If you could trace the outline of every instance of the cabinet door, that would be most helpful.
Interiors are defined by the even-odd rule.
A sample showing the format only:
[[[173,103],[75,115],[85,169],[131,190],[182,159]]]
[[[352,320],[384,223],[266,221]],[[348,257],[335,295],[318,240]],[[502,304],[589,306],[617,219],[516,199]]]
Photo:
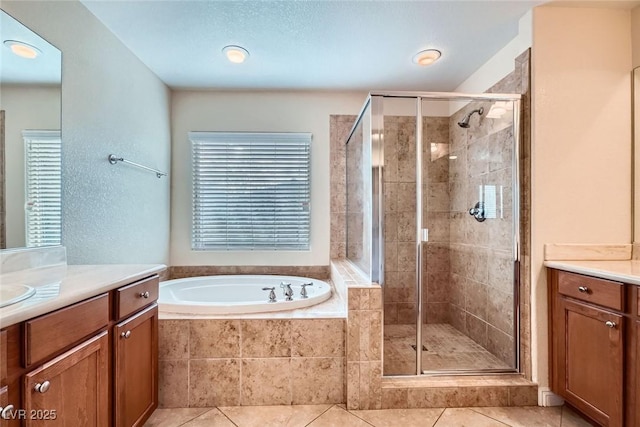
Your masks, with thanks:
[[[108,426],[108,333],[105,331],[75,347],[67,352],[24,376],[23,396],[24,412],[21,416],[25,421],[25,426]]]
[[[154,305],[122,322],[114,327],[115,381],[114,379],[115,424],[119,427],[141,426],[157,407],[158,394],[158,355],[157,338],[158,334],[157,309],[157,304]]]
[[[559,297],[559,308],[562,315],[555,325],[557,329],[557,357],[559,393],[569,402],[604,426],[622,426],[623,412],[623,317],[615,313]]]

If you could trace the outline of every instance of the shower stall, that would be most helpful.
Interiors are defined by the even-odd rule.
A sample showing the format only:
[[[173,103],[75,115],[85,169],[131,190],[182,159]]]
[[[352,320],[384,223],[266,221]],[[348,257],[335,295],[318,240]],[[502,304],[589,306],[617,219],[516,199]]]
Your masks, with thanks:
[[[346,257],[366,276],[382,285],[384,309],[383,375],[456,374],[514,372],[519,369],[519,346],[518,280],[520,256],[519,229],[519,132],[520,94],[493,94],[471,95],[443,93],[397,92],[371,92],[346,142],[347,205],[346,210]]]

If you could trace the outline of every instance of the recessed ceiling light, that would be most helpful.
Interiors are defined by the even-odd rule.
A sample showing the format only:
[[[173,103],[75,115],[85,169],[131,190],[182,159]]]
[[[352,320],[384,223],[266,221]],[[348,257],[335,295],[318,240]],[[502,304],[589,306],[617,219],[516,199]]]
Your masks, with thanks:
[[[27,59],[33,59],[40,55],[42,52],[36,47],[20,41],[12,40],[5,40],[4,45],[8,47],[14,54]]]
[[[233,45],[223,47],[222,51],[226,56],[229,61],[235,63],[240,63],[244,62],[247,57],[249,57],[249,52],[245,49],[239,46]]]
[[[418,65],[423,66],[427,66],[432,64],[438,60],[441,56],[441,51],[434,49],[427,49],[429,50],[424,50],[417,53],[413,58],[413,62]]]

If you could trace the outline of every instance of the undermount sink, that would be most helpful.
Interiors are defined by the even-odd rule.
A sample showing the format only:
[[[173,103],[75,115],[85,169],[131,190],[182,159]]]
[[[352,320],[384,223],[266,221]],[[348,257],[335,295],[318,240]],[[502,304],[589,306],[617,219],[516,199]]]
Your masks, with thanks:
[[[14,284],[12,285],[0,285],[0,308],[22,301],[30,297],[35,294],[36,290],[30,286],[18,284]]]

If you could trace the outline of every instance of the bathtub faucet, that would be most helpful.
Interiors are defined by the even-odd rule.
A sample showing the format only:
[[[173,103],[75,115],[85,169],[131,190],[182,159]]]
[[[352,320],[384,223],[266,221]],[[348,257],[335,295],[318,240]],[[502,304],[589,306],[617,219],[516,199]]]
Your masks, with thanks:
[[[309,282],[311,283],[303,283],[301,286],[301,298],[305,299],[308,298],[308,294],[306,288],[308,286],[313,286],[313,282]]]
[[[275,303],[276,301],[275,287],[265,287],[261,289],[264,291],[270,291],[269,294],[269,303]]]
[[[293,301],[293,291],[290,283],[282,282],[281,282],[279,287],[283,288],[285,298],[286,296],[285,301]]]

